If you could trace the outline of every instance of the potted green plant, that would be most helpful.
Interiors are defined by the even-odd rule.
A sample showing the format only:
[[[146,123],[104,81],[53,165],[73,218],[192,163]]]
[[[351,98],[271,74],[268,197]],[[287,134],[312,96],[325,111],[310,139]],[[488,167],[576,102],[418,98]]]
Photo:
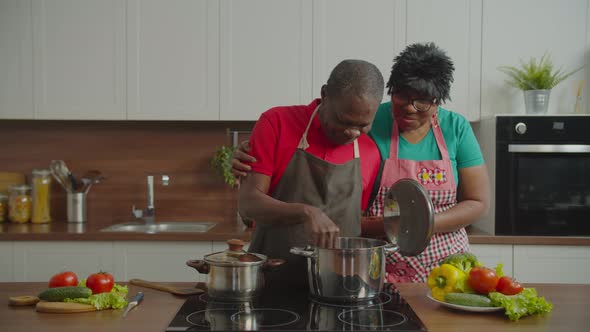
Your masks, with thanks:
[[[234,147],[228,146],[220,146],[216,151],[210,163],[212,168],[223,178],[224,182],[234,188],[235,183],[235,179],[231,171],[231,163],[232,155],[235,149]]]
[[[499,70],[505,73],[508,77],[507,83],[523,91],[524,95],[526,113],[537,114],[542,114],[547,112],[550,94],[552,88],[572,75],[581,68],[566,73],[560,68],[556,70],[549,55],[545,53],[538,63],[536,58],[532,57],[528,62],[521,61],[520,67],[510,66],[505,66],[499,67]]]
[[[232,155],[236,148],[231,146],[220,146],[216,151],[210,163],[212,168],[223,178],[224,182],[234,188],[236,187],[236,180],[231,171],[231,163]],[[243,218],[237,211],[237,219],[238,223],[242,223],[248,227],[253,227],[254,221],[248,218]]]

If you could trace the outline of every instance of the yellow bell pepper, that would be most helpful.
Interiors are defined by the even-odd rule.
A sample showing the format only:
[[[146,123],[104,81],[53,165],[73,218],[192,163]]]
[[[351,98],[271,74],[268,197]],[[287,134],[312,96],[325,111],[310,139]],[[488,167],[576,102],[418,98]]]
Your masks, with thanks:
[[[467,275],[455,266],[448,264],[442,264],[432,270],[427,279],[427,283],[431,290],[433,298],[444,302],[444,296],[446,293],[457,292],[464,292],[464,288]]]

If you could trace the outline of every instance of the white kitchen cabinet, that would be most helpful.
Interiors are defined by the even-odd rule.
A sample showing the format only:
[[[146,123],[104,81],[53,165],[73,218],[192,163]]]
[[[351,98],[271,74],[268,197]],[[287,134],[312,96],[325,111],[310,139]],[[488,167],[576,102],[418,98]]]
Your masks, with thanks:
[[[0,242],[0,282],[11,282],[16,281],[14,277],[13,258],[14,258],[13,253],[13,242]]]
[[[253,0],[249,1],[231,0],[220,0],[220,120],[257,120],[261,113],[274,106],[283,105],[306,104],[311,101],[311,45],[312,17],[311,2],[303,0],[278,1],[272,0]]]
[[[454,79],[450,93],[452,100],[441,106],[463,115],[470,121],[476,121],[480,119],[480,77],[481,55],[482,0],[447,0],[443,1],[427,0],[413,0],[407,2],[407,44],[433,42],[446,51],[448,56],[453,60],[455,66]]]
[[[494,269],[500,262],[503,266],[503,270],[506,275],[512,276],[514,272],[513,267],[513,245],[509,244],[505,245],[485,244],[470,244],[471,252],[476,255],[480,262],[485,266]]]
[[[213,251],[212,241],[177,242],[145,241],[91,241],[8,241],[0,243],[0,282],[15,281],[21,282],[30,281],[47,282],[55,273],[68,270],[74,271],[80,279],[85,278],[92,273],[103,271],[112,273],[116,281],[126,281],[132,278],[138,278],[154,281],[206,281],[208,276],[199,274],[196,270],[186,265],[186,261],[192,259],[201,259]]]
[[[225,241],[213,241],[212,244],[212,253],[214,252],[218,252],[226,250],[228,247],[228,246]]]
[[[368,61],[376,65],[382,73],[386,82],[388,79],[394,56],[401,51],[405,43],[405,1],[378,0],[366,1],[344,0],[313,1],[313,97],[319,97],[321,86],[326,83],[332,69],[341,61],[347,59],[359,59]],[[384,102],[389,100],[384,90]]]
[[[33,119],[33,64],[31,6],[31,0],[2,0],[0,4],[0,119]]]
[[[564,70],[572,70],[581,66],[586,62],[586,68],[575,74],[551,90],[548,114],[565,114],[573,112],[577,88],[580,80],[586,78],[586,83],[590,72],[588,65],[588,23],[590,19],[588,15],[588,0],[567,0],[563,1],[549,0],[484,0],[483,7],[481,86],[482,96],[482,117],[490,117],[497,113],[508,114],[524,114],[525,110],[523,92],[511,87],[505,83],[507,76],[497,69],[501,66],[519,66],[520,60],[527,61],[532,57],[539,59],[546,53],[550,54],[557,69],[562,66]]]
[[[200,274],[193,268],[186,265],[186,261],[193,259],[203,259],[203,256],[212,252],[212,245],[211,241],[178,242],[114,242],[114,253],[117,258],[114,271],[120,280],[128,280],[134,278],[144,279],[150,281],[183,282],[198,281],[207,281],[207,275]]]
[[[219,2],[215,0],[174,0],[170,1],[152,0],[127,0],[127,81],[128,101],[127,118],[131,120],[219,120]]]
[[[514,275],[520,282],[535,283],[577,283],[590,284],[590,247],[582,246],[535,245],[514,245]]]
[[[39,119],[88,119],[121,120],[126,119],[125,54],[125,2],[118,0],[67,0],[53,1],[33,0],[32,7],[33,37],[34,105],[34,118]]]
[[[75,241],[69,242],[17,241],[13,243],[13,259],[14,281],[25,282],[47,282],[53,275],[62,271],[74,271],[80,279],[84,278],[93,273],[100,271],[113,271],[114,263],[113,249],[111,242],[79,242]]]

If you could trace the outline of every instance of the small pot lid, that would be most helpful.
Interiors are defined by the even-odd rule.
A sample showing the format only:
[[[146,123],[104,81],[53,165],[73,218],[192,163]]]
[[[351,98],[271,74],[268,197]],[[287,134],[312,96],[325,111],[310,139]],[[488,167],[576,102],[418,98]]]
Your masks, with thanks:
[[[428,245],[433,232],[434,220],[434,207],[425,188],[418,182],[412,179],[401,179],[394,184],[387,193],[384,200],[384,217],[383,221],[386,235],[391,243],[397,245],[401,254],[405,256],[415,256],[421,253]]]
[[[226,241],[229,248],[221,252],[218,252],[207,255],[204,258],[206,262],[213,265],[232,266],[248,266],[261,264],[268,259],[264,255],[252,253],[249,253],[243,250],[244,242],[238,239],[231,239]]]

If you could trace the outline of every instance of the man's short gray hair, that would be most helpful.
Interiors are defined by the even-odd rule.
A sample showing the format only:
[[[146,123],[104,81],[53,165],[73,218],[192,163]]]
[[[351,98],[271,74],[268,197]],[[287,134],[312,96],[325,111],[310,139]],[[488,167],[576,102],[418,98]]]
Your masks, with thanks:
[[[346,95],[369,96],[380,102],[382,100],[384,92],[384,80],[383,76],[379,70],[373,63],[361,60],[349,59],[341,62],[332,70],[327,83],[327,92],[329,96],[342,96]]]

